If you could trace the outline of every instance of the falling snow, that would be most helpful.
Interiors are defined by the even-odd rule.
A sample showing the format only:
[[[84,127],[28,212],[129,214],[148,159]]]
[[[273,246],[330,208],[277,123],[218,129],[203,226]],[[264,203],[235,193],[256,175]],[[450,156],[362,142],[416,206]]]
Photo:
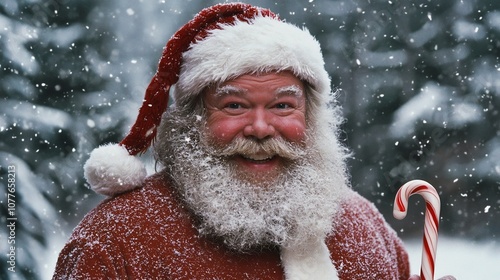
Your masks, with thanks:
[[[408,216],[403,222],[395,222],[390,215],[394,193],[401,184],[412,179],[425,179],[436,186],[442,198],[441,232],[444,237],[438,252],[437,275],[454,274],[459,279],[486,279],[498,276],[498,246],[500,227],[500,121],[500,47],[497,43],[500,30],[500,9],[487,0],[469,1],[427,1],[425,5],[408,1],[341,1],[319,0],[280,2],[263,0],[258,3],[275,11],[289,22],[306,26],[318,39],[324,50],[325,62],[346,118],[341,136],[352,151],[350,170],[353,188],[373,202],[408,244],[414,272],[418,271],[420,242],[413,239],[421,233],[422,211],[417,209],[424,203],[416,199]],[[18,267],[27,279],[49,279],[55,264],[55,257],[75,225],[103,198],[86,189],[82,167],[92,149],[104,143],[120,141],[132,124],[165,43],[176,30],[202,8],[216,2],[192,1],[112,1],[19,1],[8,0],[0,2],[0,40],[2,47],[0,54],[0,184],[5,190],[7,165],[16,165],[18,179],[18,218],[25,226],[18,229]],[[155,167],[147,152],[142,158],[152,174]],[[0,251],[5,252],[7,244],[0,242]],[[6,227],[1,227],[0,235],[6,235]]]

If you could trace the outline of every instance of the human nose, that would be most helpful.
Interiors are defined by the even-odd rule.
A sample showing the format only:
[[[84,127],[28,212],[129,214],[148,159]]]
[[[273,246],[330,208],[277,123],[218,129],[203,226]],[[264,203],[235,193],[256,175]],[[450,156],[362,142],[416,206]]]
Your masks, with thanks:
[[[244,129],[244,135],[247,137],[254,137],[260,140],[266,138],[275,136],[276,131],[274,126],[272,123],[272,119],[268,112],[265,111],[265,109],[256,109],[253,113],[249,123]]]

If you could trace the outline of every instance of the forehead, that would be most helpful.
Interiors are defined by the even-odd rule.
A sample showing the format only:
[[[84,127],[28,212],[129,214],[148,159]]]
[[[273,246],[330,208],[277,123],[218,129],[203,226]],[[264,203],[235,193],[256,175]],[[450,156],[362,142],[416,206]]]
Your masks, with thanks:
[[[231,80],[218,84],[211,88],[213,94],[221,96],[231,94],[236,94],[243,95],[249,92],[254,92],[252,91],[289,95],[293,95],[300,96],[304,94],[304,83],[292,74],[288,72],[281,72],[277,73],[272,73],[256,75],[243,75]]]

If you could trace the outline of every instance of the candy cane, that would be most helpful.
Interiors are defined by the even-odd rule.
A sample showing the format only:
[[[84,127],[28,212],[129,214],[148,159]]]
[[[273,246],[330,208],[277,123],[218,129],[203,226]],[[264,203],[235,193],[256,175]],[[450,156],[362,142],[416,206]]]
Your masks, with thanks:
[[[426,205],[423,244],[421,269],[420,274],[421,280],[433,280],[434,273],[435,259],[437,247],[438,230],[440,213],[440,199],[438,194],[434,187],[426,181],[420,180],[413,180],[403,185],[397,192],[394,204],[393,214],[395,218],[401,220],[406,216],[409,197],[414,194],[419,194],[425,199]]]

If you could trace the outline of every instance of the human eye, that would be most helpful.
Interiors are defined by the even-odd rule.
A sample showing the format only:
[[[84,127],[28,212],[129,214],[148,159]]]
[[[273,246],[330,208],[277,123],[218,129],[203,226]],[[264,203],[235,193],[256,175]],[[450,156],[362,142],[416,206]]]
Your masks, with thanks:
[[[244,113],[246,108],[245,104],[240,102],[229,101],[227,102],[222,104],[222,110],[228,114],[234,115],[238,115]]]
[[[286,116],[293,113],[298,110],[301,110],[302,106],[302,104],[299,99],[292,96],[285,96],[275,100],[271,105],[270,107],[273,112],[278,115],[282,116]]]
[[[278,103],[274,106],[278,109],[290,109],[293,107],[290,104],[286,103]]]
[[[238,103],[232,102],[233,103],[229,103],[225,105],[225,108],[233,110],[240,109],[243,107],[242,105]]]
[[[296,107],[293,103],[285,102],[279,102],[275,104],[272,109],[275,113],[277,115],[282,116],[286,116],[293,113],[295,111]]]

